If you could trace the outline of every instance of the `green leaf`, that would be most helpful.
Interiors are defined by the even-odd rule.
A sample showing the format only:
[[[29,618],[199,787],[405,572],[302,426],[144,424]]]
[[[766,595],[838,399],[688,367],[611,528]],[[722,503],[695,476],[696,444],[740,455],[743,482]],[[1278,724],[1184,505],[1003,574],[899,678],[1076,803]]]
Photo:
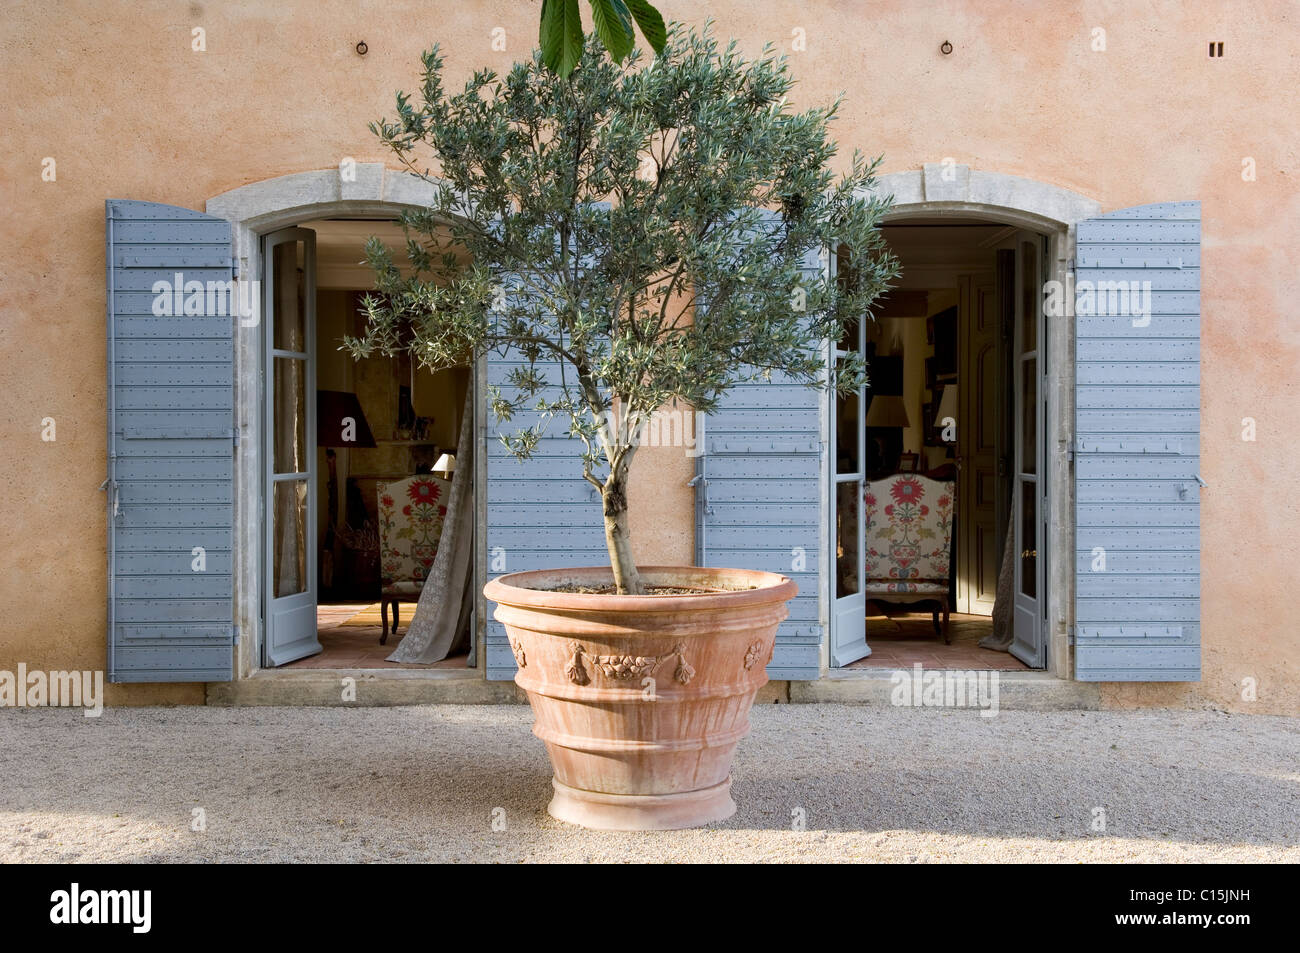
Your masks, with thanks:
[[[666,43],[667,33],[663,18],[657,9],[646,0],[624,0],[637,25],[648,43],[656,53],[661,53]]]
[[[592,9],[595,32],[615,62],[620,62],[632,51],[634,39],[630,13],[623,0],[590,0]]]
[[[567,77],[579,60],[582,52],[583,40],[579,0],[543,0],[539,37],[544,63],[562,77]]]

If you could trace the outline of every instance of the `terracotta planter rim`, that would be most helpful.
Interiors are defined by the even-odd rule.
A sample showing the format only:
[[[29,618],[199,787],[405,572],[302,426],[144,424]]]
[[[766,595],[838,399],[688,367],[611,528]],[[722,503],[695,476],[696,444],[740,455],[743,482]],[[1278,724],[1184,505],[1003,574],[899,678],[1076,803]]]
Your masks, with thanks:
[[[716,577],[724,580],[749,582],[753,588],[697,593],[646,595],[630,595],[563,592],[520,585],[525,581],[541,584],[561,576],[588,574],[608,581],[604,584],[612,584],[613,574],[611,568],[598,566],[531,570],[505,574],[489,581],[484,588],[485,597],[500,604],[546,610],[579,610],[588,612],[633,613],[724,610],[791,600],[797,592],[797,584],[786,575],[760,570],[666,566],[638,567],[643,579],[648,584],[683,587],[689,584],[700,585],[700,577]],[[674,576],[687,577],[695,582],[671,581]]]

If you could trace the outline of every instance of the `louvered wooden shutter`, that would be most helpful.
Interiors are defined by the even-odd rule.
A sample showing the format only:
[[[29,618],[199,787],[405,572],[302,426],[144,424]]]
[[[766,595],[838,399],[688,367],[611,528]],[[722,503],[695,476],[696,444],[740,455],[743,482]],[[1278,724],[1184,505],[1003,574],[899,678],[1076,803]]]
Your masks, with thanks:
[[[1199,499],[1200,203],[1179,202],[1124,209],[1080,223],[1077,230],[1075,495],[1076,499],[1076,679],[1088,681],[1195,681],[1200,679]],[[1149,289],[1149,318],[1140,311]],[[1124,314],[1114,306],[1126,299],[1131,303]]]
[[[806,680],[820,677],[820,646],[823,636],[820,608],[820,574],[823,570],[821,516],[820,392],[775,374],[769,382],[738,384],[725,394],[718,409],[706,418],[703,437],[704,451],[697,462],[697,562],[706,567],[764,570],[790,576],[799,586],[798,596],[789,603],[790,617],[779,626],[773,658],[767,669],[769,678]],[[802,265],[805,273],[820,274],[823,267],[819,254],[810,253]]]
[[[155,283],[203,282],[205,310],[208,304],[207,283],[232,280],[231,229],[227,222],[186,209],[135,201],[110,200],[107,204],[108,446],[109,680],[115,682],[223,681],[232,678],[234,637],[232,593],[233,475],[233,348],[237,314],[157,315]]]
[[[582,441],[565,435],[569,425],[567,417],[552,417],[533,457],[522,462],[509,453],[499,440],[499,432],[509,433],[537,423],[541,415],[528,411],[499,426],[491,420],[487,429],[487,560],[489,577],[508,572],[569,567],[609,565],[599,495],[582,477]],[[508,680],[514,677],[516,665],[503,625],[492,618],[490,606],[486,643],[486,671],[488,680]],[[488,381],[509,395],[508,372],[524,363],[516,352],[488,356]],[[538,361],[534,366],[552,382],[559,381],[559,364]],[[550,401],[559,397],[556,383],[541,395]]]

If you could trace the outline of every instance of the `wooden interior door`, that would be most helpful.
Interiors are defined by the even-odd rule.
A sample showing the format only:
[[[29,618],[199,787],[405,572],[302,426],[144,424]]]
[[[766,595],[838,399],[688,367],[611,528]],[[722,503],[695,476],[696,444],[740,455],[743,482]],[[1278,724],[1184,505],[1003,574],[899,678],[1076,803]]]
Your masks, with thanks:
[[[992,276],[968,275],[959,277],[958,342],[957,512],[956,517],[957,575],[955,582],[955,612],[992,616],[1003,542],[998,531],[999,453],[999,394],[1003,384],[1001,326],[995,283]]]

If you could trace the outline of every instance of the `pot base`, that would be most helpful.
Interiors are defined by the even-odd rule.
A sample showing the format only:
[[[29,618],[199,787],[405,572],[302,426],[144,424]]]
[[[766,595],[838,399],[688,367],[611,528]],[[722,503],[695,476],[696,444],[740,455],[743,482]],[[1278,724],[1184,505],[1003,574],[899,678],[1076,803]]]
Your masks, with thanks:
[[[557,819],[591,829],[606,830],[672,830],[696,827],[726,819],[735,814],[736,806],[730,795],[731,778],[719,784],[700,790],[664,795],[621,795],[586,791],[571,787],[553,779],[554,795],[548,807],[549,814]]]

